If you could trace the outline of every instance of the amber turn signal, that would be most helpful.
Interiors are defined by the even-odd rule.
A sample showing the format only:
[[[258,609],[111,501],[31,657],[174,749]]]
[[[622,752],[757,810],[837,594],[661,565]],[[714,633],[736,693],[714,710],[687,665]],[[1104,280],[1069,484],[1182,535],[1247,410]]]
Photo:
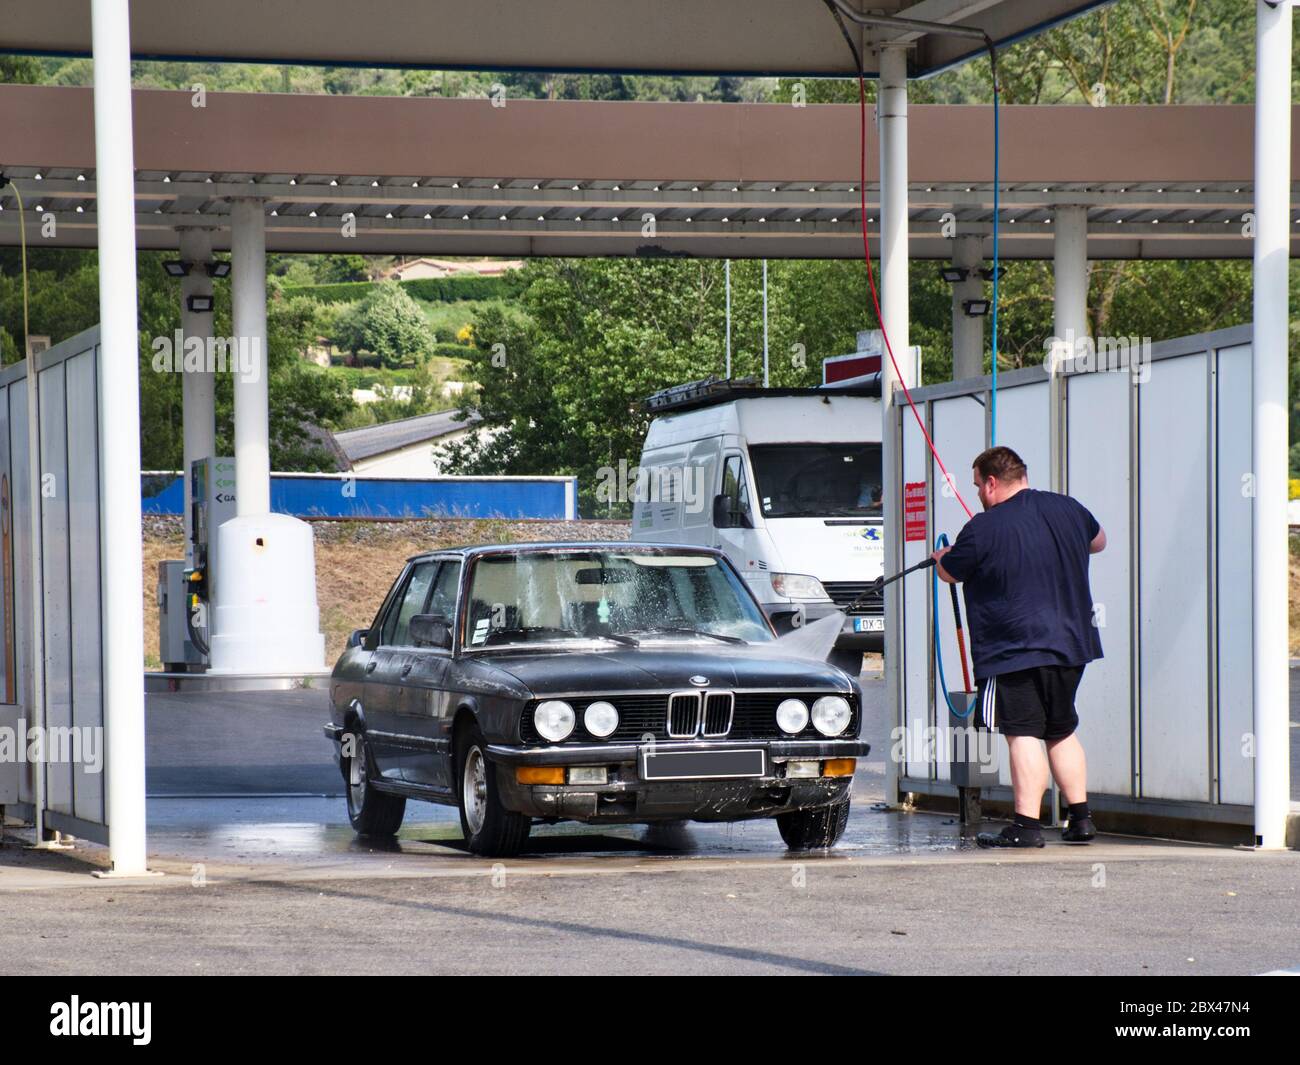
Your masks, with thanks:
[[[851,757],[825,760],[823,774],[827,777],[851,777],[854,773],[857,760]]]
[[[565,772],[563,766],[518,766],[515,771],[517,783],[525,785],[563,785],[565,781]]]

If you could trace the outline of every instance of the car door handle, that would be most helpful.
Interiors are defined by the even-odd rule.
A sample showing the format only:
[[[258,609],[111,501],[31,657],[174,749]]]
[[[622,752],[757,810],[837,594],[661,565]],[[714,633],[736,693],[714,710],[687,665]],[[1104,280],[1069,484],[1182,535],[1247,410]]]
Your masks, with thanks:
[[[373,660],[367,664],[365,671],[367,674],[372,673],[376,668],[377,662]]]

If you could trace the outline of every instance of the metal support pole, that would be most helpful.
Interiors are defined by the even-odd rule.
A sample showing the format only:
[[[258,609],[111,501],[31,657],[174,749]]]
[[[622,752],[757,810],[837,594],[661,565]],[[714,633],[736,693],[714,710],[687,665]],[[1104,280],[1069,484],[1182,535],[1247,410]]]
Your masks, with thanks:
[[[877,119],[880,151],[882,323],[900,367],[909,366],[908,232],[907,90],[907,48],[893,45],[881,51]],[[903,563],[901,507],[902,465],[900,423],[892,401],[899,382],[888,354],[882,360],[882,510],[884,517],[884,572],[899,572]],[[892,728],[903,725],[901,647],[902,602],[900,581],[884,590],[884,665],[888,719]],[[901,766],[888,760],[887,802],[897,802]]]
[[[91,0],[98,230],[101,361],[98,382],[101,417],[100,480],[103,493],[101,524],[105,564],[102,569],[102,640],[109,852],[113,877],[146,874],[145,735],[144,712],[139,378],[133,141],[129,28],[126,5],[119,0]],[[39,486],[33,485],[34,505]]]
[[[763,387],[769,387],[769,355],[768,332],[768,265],[765,258],[762,262],[762,298],[763,320]]]
[[[270,514],[269,403],[266,351],[266,268],[264,207],[261,201],[240,199],[232,202],[232,288],[234,333],[242,356],[253,360],[252,371],[236,373],[234,389],[234,433],[236,480],[236,512],[238,516]]]
[[[205,267],[211,258],[211,232],[203,229],[188,228],[180,230],[179,245],[181,259],[191,264],[190,272],[180,282],[181,327],[185,345],[177,355],[185,368],[182,377],[183,462],[185,553],[187,563],[192,564],[192,513],[191,470],[194,460],[215,456],[215,379],[212,366],[207,363],[207,354],[211,349],[209,341],[213,334],[212,313],[191,311],[187,304],[191,296],[212,297],[213,286]],[[201,365],[188,350],[191,336],[203,341]]]
[[[1088,294],[1087,215],[1086,207],[1060,207],[1054,216],[1054,330],[1057,347],[1055,354],[1068,358],[1086,354],[1088,331],[1087,298]],[[1052,491],[1065,491],[1065,388],[1063,375],[1054,372],[1049,379],[1049,485]]]
[[[1254,408],[1253,431],[1253,666],[1255,763],[1255,835],[1258,848],[1284,848],[1289,801],[1288,603],[1286,582],[1279,577],[1287,572],[1288,310],[1288,260],[1290,239],[1292,4],[1256,0],[1255,169],[1255,214],[1252,363]]]
[[[725,376],[730,379],[732,372],[731,327],[731,281],[730,260],[726,260],[724,266],[725,301],[726,305]]]
[[[962,380],[980,376],[983,371],[984,329],[984,316],[968,316],[963,309],[964,301],[984,298],[984,281],[979,272],[983,257],[983,238],[977,235],[963,235],[954,239],[953,266],[967,270],[967,279],[952,285],[953,373],[953,380]]]

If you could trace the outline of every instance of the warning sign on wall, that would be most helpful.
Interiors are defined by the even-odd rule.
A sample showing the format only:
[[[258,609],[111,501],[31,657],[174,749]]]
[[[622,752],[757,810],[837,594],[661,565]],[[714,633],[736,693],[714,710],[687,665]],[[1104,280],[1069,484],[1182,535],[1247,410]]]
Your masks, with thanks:
[[[913,482],[904,484],[903,504],[904,512],[904,542],[923,541],[927,540],[926,517],[926,506],[927,502],[925,482]]]

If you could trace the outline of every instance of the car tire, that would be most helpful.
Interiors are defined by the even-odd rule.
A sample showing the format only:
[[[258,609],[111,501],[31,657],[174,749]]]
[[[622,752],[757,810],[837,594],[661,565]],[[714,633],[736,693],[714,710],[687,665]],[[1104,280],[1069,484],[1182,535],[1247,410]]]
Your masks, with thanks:
[[[799,851],[831,848],[837,843],[845,831],[850,809],[850,800],[846,798],[829,805],[798,810],[776,816],[777,826],[783,840],[789,849]]]
[[[404,817],[406,801],[404,797],[378,791],[370,784],[373,768],[363,734],[349,734],[353,745],[354,756],[344,759],[344,769],[348,815],[353,829],[358,835],[373,837],[392,837],[399,830]],[[345,743],[349,736],[344,736]]]
[[[494,765],[486,759],[486,745],[477,727],[471,726],[462,733],[458,741],[455,761],[458,805],[462,830],[468,849],[475,854],[488,857],[513,857],[519,853],[530,833],[531,817],[507,810],[501,802]]]

